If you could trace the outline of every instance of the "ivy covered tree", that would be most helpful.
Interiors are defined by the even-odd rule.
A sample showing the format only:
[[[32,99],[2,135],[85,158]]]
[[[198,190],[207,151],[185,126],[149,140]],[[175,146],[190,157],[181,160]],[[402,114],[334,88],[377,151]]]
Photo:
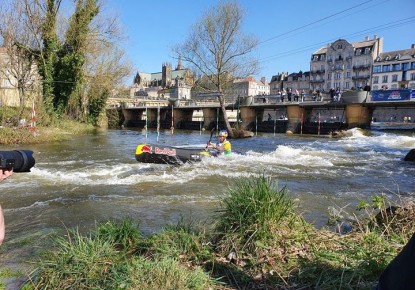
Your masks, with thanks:
[[[61,11],[64,0],[2,0],[0,4],[0,19],[5,19],[6,16],[24,21],[24,27],[34,39],[29,43],[20,43],[19,48],[24,48],[25,55],[36,61],[43,90],[41,102],[46,112],[47,117],[58,118],[64,114],[72,119],[99,124],[99,118],[105,110],[106,101],[117,85],[122,83],[123,79],[131,73],[131,66],[124,56],[124,52],[117,46],[122,39],[122,34],[116,17],[102,14],[103,0],[80,0],[66,1],[74,4],[73,14],[65,17],[67,11]],[[16,14],[17,9],[1,9],[5,7],[14,7],[13,4],[21,7],[21,15]],[[11,44],[17,40],[10,38]],[[0,34],[1,41],[4,36]],[[8,26],[13,27],[13,22]]]

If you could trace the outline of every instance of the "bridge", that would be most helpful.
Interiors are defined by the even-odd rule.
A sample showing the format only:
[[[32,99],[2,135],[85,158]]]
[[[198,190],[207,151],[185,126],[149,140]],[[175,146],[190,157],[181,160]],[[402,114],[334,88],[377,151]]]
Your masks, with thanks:
[[[369,130],[373,121],[383,122],[409,123],[415,121],[415,91],[406,90],[410,93],[401,98],[395,94],[384,99],[380,99],[372,93],[364,91],[358,91],[343,95],[339,101],[333,101],[326,93],[320,100],[310,95],[302,100],[286,102],[281,101],[281,95],[272,95],[226,99],[226,112],[232,127],[261,132],[288,133],[319,134],[328,134],[335,131],[357,127]],[[195,130],[204,129],[209,130],[215,127],[224,128],[223,114],[215,97],[208,99],[178,100],[174,99],[128,99],[122,100],[118,99],[118,103],[108,102],[108,110],[117,109],[123,119],[123,126],[130,127],[171,129],[170,128]]]

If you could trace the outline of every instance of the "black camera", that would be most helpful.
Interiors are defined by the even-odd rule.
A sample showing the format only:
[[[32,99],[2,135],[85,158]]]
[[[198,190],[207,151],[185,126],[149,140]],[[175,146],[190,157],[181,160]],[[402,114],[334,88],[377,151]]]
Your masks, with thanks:
[[[35,160],[32,155],[34,151],[26,150],[13,150],[11,151],[0,151],[0,169],[10,169],[12,168],[14,172],[30,172],[30,170],[35,164]]]

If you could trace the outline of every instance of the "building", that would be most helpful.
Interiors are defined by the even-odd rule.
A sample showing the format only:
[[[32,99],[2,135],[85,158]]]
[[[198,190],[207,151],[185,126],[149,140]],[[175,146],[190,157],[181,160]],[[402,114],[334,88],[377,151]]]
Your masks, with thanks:
[[[25,54],[19,54],[14,48],[0,47],[0,107],[2,105],[15,107],[22,106],[31,106],[34,98],[40,94],[41,90],[40,75],[39,77],[37,66],[33,59],[29,60]]]
[[[366,37],[364,41],[350,43],[344,39],[340,39],[321,48],[312,54],[310,64],[310,89],[313,90],[329,91],[331,88],[335,89],[347,90],[361,88],[371,84],[371,74],[373,62],[383,51],[383,38],[380,38],[375,35],[373,39]]]
[[[262,77],[260,81],[259,81],[252,77],[246,77],[248,78],[234,80],[233,84],[231,85],[229,90],[230,90],[229,94],[236,96],[250,96],[265,95],[269,95],[270,93],[270,86],[266,81],[265,77]]]
[[[143,96],[156,98],[166,98],[191,99],[191,89],[195,82],[195,75],[191,73],[190,69],[184,68],[181,62],[181,58],[179,58],[177,67],[173,71],[171,63],[166,63],[162,64],[162,71],[153,73],[138,72],[134,78],[133,86],[130,89],[130,96],[135,97]]]
[[[415,44],[412,44],[410,49],[401,50],[385,52],[378,55],[374,61],[372,73],[372,79],[371,86],[372,90],[389,89],[403,89],[407,88],[411,89],[415,89]]]
[[[288,73],[282,72],[283,73],[279,73],[276,75],[272,76],[270,84],[270,93],[271,95],[275,95],[279,93],[283,88],[283,83],[285,79],[288,75]]]
[[[310,72],[304,72],[304,73],[301,71],[297,73],[292,73],[285,77],[283,81],[283,88],[287,89],[291,88],[293,91],[298,90],[300,93],[303,89],[306,92],[308,92],[310,88]]]

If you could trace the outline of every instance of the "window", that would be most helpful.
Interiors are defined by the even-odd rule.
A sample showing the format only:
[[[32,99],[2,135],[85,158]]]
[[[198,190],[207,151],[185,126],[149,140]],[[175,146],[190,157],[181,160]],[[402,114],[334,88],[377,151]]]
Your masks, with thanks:
[[[412,81],[415,81],[415,73],[411,73],[410,78]]]
[[[365,54],[370,54],[371,49],[372,48],[369,47],[365,48]]]
[[[399,64],[393,64],[392,67],[392,71],[400,71],[401,69],[401,65]]]
[[[415,70],[415,62],[411,62],[411,64],[410,68],[414,70]]]
[[[382,83],[387,83],[388,81],[388,76],[386,75],[387,76],[383,76],[382,79]]]
[[[337,49],[342,49],[342,44],[338,44]]]
[[[382,72],[390,72],[391,70],[391,65],[383,65],[382,68]]]
[[[402,66],[403,66],[402,69],[403,71],[407,71],[409,68],[409,63],[403,63]]]
[[[346,74],[346,77],[349,78],[351,77],[351,72],[348,71]]]
[[[398,80],[398,76],[399,75],[395,74],[393,75],[392,76],[392,82],[397,82]]]
[[[348,82],[345,83],[345,88],[348,89],[350,88],[350,83]]]
[[[373,66],[373,73],[379,73],[383,70],[382,69],[381,65],[375,65],[377,66]]]
[[[379,80],[379,77],[378,76],[374,76],[373,79],[373,84],[378,84]]]
[[[361,49],[357,49],[356,51],[356,55],[361,55]]]

